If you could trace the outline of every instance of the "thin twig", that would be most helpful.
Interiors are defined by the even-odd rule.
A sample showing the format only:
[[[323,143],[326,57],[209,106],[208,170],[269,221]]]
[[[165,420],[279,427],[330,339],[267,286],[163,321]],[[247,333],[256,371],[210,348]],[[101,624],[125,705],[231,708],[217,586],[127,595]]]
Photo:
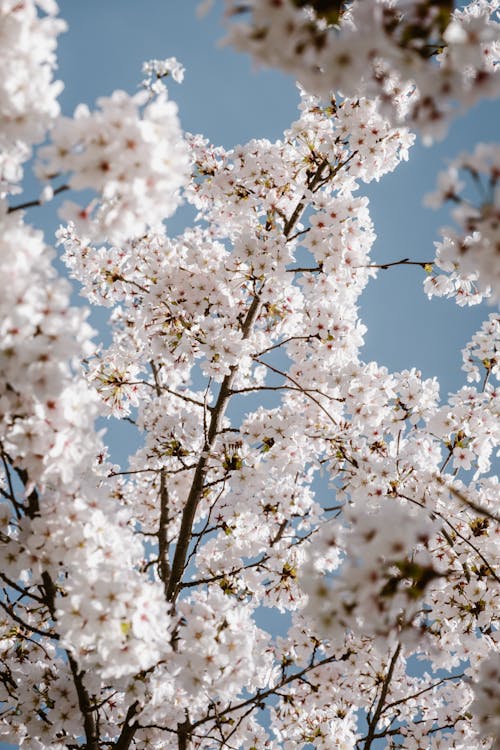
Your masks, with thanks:
[[[450,527],[454,534],[462,540],[466,544],[471,547],[483,562],[495,580],[500,584],[500,578],[496,573],[492,565],[473,542],[462,534],[458,530],[444,515],[435,509],[430,509],[419,501],[401,493],[397,493],[398,496],[426,510],[439,518]],[[445,530],[441,529],[443,535],[447,540],[449,544],[451,541]],[[454,546],[452,542],[450,546]]]
[[[285,270],[288,272],[291,273],[318,273],[323,271],[323,269],[320,265],[316,267],[293,267]]]
[[[500,517],[466,497],[464,494],[452,486],[445,485],[444,479],[439,476],[434,477],[441,485],[446,487],[454,496],[477,513],[485,516],[499,524],[500,522]]]
[[[461,673],[456,675],[450,675],[441,679],[434,683],[422,689],[417,692],[386,704],[386,709],[392,708],[401,704],[405,703],[410,700],[412,700],[446,682],[457,679],[461,679],[465,677],[465,673]]]
[[[311,393],[318,389],[306,389],[297,381],[292,377],[286,373],[256,357],[255,356],[254,360],[269,369],[276,374],[278,374],[293,383],[297,390],[314,402],[320,410],[324,412],[328,419],[337,426],[333,418],[326,409]],[[344,400],[338,398],[329,396],[321,391],[318,391],[322,396],[330,400],[339,401]]]
[[[314,338],[319,338],[318,334],[308,334],[310,335],[296,336],[291,336],[285,339],[262,350],[254,356],[262,356],[267,353],[281,347],[286,344],[292,341],[303,340],[308,341]]]
[[[33,207],[44,205],[45,201],[38,199],[33,200],[29,201],[14,206],[10,206],[7,210],[7,213],[11,213]],[[54,189],[53,194],[55,196],[71,188],[68,184],[64,184]]]
[[[412,261],[407,258],[405,258],[398,261],[395,261],[383,264],[371,264],[352,267],[356,269],[371,268],[375,269],[386,270],[390,268],[395,266],[406,265],[411,265],[418,266],[425,270],[426,267],[433,266],[434,261]]]
[[[25,630],[28,632],[32,632],[43,637],[53,638],[51,639],[59,640],[60,636],[56,633],[52,633],[40,630],[36,626],[25,623],[14,611],[13,605],[10,606],[6,605],[0,598],[0,607],[16,622]]]

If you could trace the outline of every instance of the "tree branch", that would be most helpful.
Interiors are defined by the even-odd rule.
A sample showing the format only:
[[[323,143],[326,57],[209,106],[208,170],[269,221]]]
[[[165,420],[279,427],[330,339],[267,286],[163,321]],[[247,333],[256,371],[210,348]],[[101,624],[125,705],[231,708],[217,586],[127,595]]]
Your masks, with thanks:
[[[23,504],[16,499],[9,464],[7,460],[7,456],[4,451],[3,446],[1,448],[1,456],[7,481],[8,489],[8,493],[1,492],[3,495],[10,500],[14,508],[17,517],[19,520],[22,516],[22,511],[26,510]]]
[[[26,631],[34,633],[43,637],[59,640],[60,636],[56,633],[52,633],[43,631],[32,625],[26,623],[14,612],[14,608],[12,604],[9,606],[5,604],[5,602],[0,599],[0,607],[16,622]]]
[[[412,261],[407,258],[405,258],[398,261],[391,262],[383,264],[374,264],[358,266],[354,267],[355,269],[370,268],[377,269],[386,270],[392,267],[402,265],[409,265],[418,266],[425,270],[426,267],[433,266],[434,261]]]
[[[397,660],[401,650],[401,644],[398,644],[391,659],[386,675],[382,684],[382,687],[379,699],[373,716],[369,722],[368,732],[363,750],[370,750],[372,743],[375,738],[376,727],[383,712],[385,702],[394,671]]]
[[[223,418],[229,401],[232,395],[231,387],[238,369],[238,365],[233,365],[228,375],[223,379],[216,402],[211,411],[211,417],[202,452],[195,470],[191,487],[184,508],[167,590],[167,599],[173,606],[180,591],[180,583],[186,565],[194,520],[199,501],[203,491],[205,479],[208,469],[208,457],[221,427]],[[347,159],[329,170],[327,177],[323,177],[325,169],[329,164],[328,159],[324,158],[318,167],[314,175],[308,180],[307,188],[313,192],[326,182],[331,179],[352,159],[356,152],[353,152]],[[259,314],[261,305],[260,292],[255,293],[242,326],[242,336],[243,340],[247,339]],[[299,220],[306,206],[306,199],[304,194],[289,218],[284,224],[283,233],[287,240]]]
[[[136,701],[129,707],[124,721],[120,735],[113,747],[117,750],[128,750],[138,726],[138,722],[132,722],[132,720],[136,714],[139,703]]]
[[[269,696],[277,694],[277,691],[296,680],[300,680],[304,675],[313,670],[330,663],[338,661],[344,661],[349,658],[351,652],[349,651],[338,658],[333,656],[327,657],[316,663],[309,665],[298,672],[291,675],[283,679],[276,685],[272,688],[262,691],[257,691],[257,693],[249,698],[235,705],[230,706],[222,711],[218,712],[217,716],[221,717],[239,710],[253,704],[259,704]],[[207,716],[197,721],[192,726],[193,730],[204,724],[214,719],[214,716]]]
[[[8,207],[7,213],[11,213],[33,207],[44,205],[45,201],[38,199],[34,199],[17,205]],[[55,196],[71,188],[68,184],[64,184],[54,189],[53,196]]]
[[[167,600],[174,604],[179,592],[179,586],[185,567],[194,520],[199,501],[203,491],[205,478],[208,468],[207,464],[209,455],[222,425],[223,418],[231,395],[231,387],[237,372],[237,365],[233,365],[229,374],[225,376],[222,382],[217,400],[213,408],[203,450],[195,470],[192,485],[184,507],[179,535],[176,546],[167,592]],[[242,337],[244,341],[248,337],[260,311],[261,302],[259,294],[255,294],[242,326]]]
[[[66,648],[65,652],[68,662],[77,694],[80,711],[82,715],[86,740],[86,750],[99,750],[99,740],[98,723],[96,713],[91,703],[90,697],[83,682],[84,672],[79,670],[76,660]],[[57,622],[55,602],[57,593],[57,587],[48,572],[44,571],[41,576],[42,584],[43,601],[48,610],[53,621]],[[28,498],[28,509],[27,514],[30,520],[40,516],[40,501],[37,489],[33,488]],[[14,467],[21,481],[26,486],[29,480],[27,470]]]

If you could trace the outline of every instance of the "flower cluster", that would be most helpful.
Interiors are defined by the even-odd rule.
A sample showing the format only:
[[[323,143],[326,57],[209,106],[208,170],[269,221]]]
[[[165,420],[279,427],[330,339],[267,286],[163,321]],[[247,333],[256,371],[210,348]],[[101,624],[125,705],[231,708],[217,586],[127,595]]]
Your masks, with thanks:
[[[342,576],[333,578],[330,586],[326,586],[324,577],[311,576],[311,571],[304,567],[304,584],[309,594],[309,605],[329,635],[337,641],[348,630],[360,635],[372,634],[376,636],[407,628],[421,608],[421,597],[431,582],[439,578],[440,572],[434,568],[432,558],[426,549],[433,532],[432,523],[424,516],[389,501],[372,511],[369,507],[353,508],[345,513],[347,527],[335,535],[330,527],[325,527],[324,546],[331,544],[343,550],[347,558],[342,569]],[[397,531],[388,540],[386,531],[388,523]]]
[[[239,19],[247,11],[248,17],[231,23],[226,41],[239,49],[250,53],[260,64],[280,68],[292,74],[311,93],[325,97],[333,90],[352,97],[357,93],[375,100],[393,122],[407,122],[432,138],[445,132],[447,120],[459,109],[469,106],[483,97],[493,97],[498,94],[500,78],[496,67],[499,56],[499,24],[494,18],[496,4],[483,0],[476,0],[461,10],[452,11],[449,4],[420,0],[391,2],[387,0],[343,2],[304,2],[299,0],[253,0],[248,4],[227,0],[227,16]]]
[[[61,82],[52,80],[56,65],[55,53],[58,34],[65,30],[67,24],[56,17],[58,10],[55,0],[0,0],[0,66],[2,73],[0,84],[0,194],[13,191],[22,176],[22,163],[28,159],[31,153],[31,145],[44,139],[47,129],[60,112],[57,98],[63,86]],[[40,17],[39,9],[46,14]]]
[[[474,335],[472,339],[462,353],[463,359],[463,368],[467,373],[467,378],[469,382],[479,382],[482,377],[485,383],[492,376],[500,380],[500,319],[498,314],[492,313],[487,320],[483,324],[481,330]]]
[[[92,114],[84,104],[77,107],[73,118],[58,118],[51,134],[51,144],[39,150],[39,175],[46,179],[69,172],[68,186],[76,190],[92,189],[99,195],[84,207],[68,201],[64,204],[61,212],[63,217],[76,223],[82,234],[94,239],[115,242],[143,234],[148,227],[155,227],[174,212],[180,201],[179,191],[185,184],[189,170],[188,152],[182,136],[175,103],[168,100],[165,91],[151,101],[146,91],[130,96],[122,91],[115,91],[111,97],[98,99],[98,109]]]
[[[437,244],[438,252],[435,262],[437,268],[446,274],[433,274],[424,283],[429,296],[455,296],[459,304],[473,304],[481,301],[482,297],[490,297],[492,302],[500,301],[500,147],[495,144],[478,144],[473,154],[463,154],[451,163],[448,169],[439,176],[437,191],[427,197],[428,204],[436,208],[449,201],[455,206],[451,214],[461,231],[457,232],[450,229],[443,230],[444,241]],[[480,198],[480,203],[468,198],[472,191]]]
[[[500,709],[498,695],[498,685],[500,678],[500,653],[496,652],[482,663],[479,672],[478,681],[473,686],[475,697],[472,708],[475,714],[484,725],[488,732],[495,737],[500,737]]]
[[[153,94],[159,94],[165,90],[165,85],[162,80],[170,75],[174,81],[181,84],[184,78],[185,69],[176,58],[172,57],[164,60],[150,60],[144,63],[142,71],[147,77],[143,82],[143,86]]]
[[[312,653],[319,684],[332,688],[326,661],[338,687],[336,700],[320,708],[319,689],[291,684],[273,714],[273,733],[295,748],[312,741],[353,745],[356,713],[375,698],[378,682],[364,681],[361,661],[369,643],[371,658],[387,671],[396,636],[400,643],[393,702],[433,685],[435,669],[455,669],[460,637],[471,653],[489,653],[496,579],[489,579],[475,551],[475,533],[483,537],[486,561],[494,559],[495,537],[474,513],[473,507],[488,509],[499,488],[484,480],[500,437],[497,428],[498,398],[488,383],[482,394],[466,388],[440,407],[437,382],[412,369],[395,374],[359,358],[364,330],[355,305],[369,278],[377,274],[368,261],[374,234],[366,198],[353,195],[359,183],[381,176],[404,158],[411,139],[404,129],[392,129],[367,100],[346,100],[326,106],[302,93],[299,118],[278,142],[254,141],[227,151],[191,135],[195,176],[185,193],[208,228],[187,229],[176,239],[157,232],[116,247],[92,247],[70,226],[60,230],[66,262],[90,301],[115,308],[112,344],[88,368],[103,400],[118,417],[134,414],[145,441],[130,461],[129,477],[117,485],[145,538],[163,540],[148,559],[182,614],[174,652],[140,691],[144,725],[174,721],[149,694],[190,708],[190,722],[202,722],[207,733],[257,669],[256,691],[278,689]],[[230,601],[242,609],[244,601],[293,614],[295,624],[274,651],[270,641],[264,668],[257,658],[265,636],[250,627],[254,610],[246,609],[246,662],[226,664],[225,637],[235,638],[225,612]],[[420,742],[430,742],[443,722],[445,707],[455,716],[455,740],[462,731],[470,744],[478,734],[459,724],[460,708],[473,700],[470,688],[462,682],[430,701]],[[432,652],[432,672],[418,680],[404,672],[405,659]],[[241,418],[237,401],[247,394],[267,391],[274,399]],[[179,552],[164,558],[161,550],[181,547],[190,502],[192,542],[178,566]],[[446,548],[453,535],[443,520],[451,506],[458,515],[468,508],[467,522],[458,519],[458,541]],[[448,466],[465,478],[441,485],[436,478]],[[242,721],[240,738],[262,731]],[[461,622],[454,636],[438,622]],[[161,742],[157,729],[137,735]],[[489,327],[482,348],[494,346]],[[486,631],[479,636],[469,631],[475,622]],[[190,559],[187,577],[179,569]]]
[[[11,741],[42,738],[42,725],[34,726],[30,713],[54,699],[64,679],[71,680],[71,664],[93,668],[96,681],[145,669],[170,649],[169,620],[160,588],[140,572],[144,553],[139,540],[134,537],[129,513],[102,483],[105,450],[93,424],[98,412],[96,394],[87,386],[78,362],[94,351],[84,309],[69,306],[70,284],[58,278],[50,262],[54,252],[45,246],[41,233],[29,228],[17,214],[8,215],[1,205],[0,271],[6,284],[1,303],[0,356],[0,446],[2,465],[2,578],[9,593],[24,585],[29,594],[14,604],[10,595],[4,591],[2,603],[17,625],[13,631],[7,620],[2,622],[2,658],[8,660],[11,683],[20,686],[26,679],[24,644],[29,643],[31,630],[43,638],[33,657],[40,673],[28,676],[31,691],[38,684],[38,703],[25,699],[22,691],[8,689],[1,694],[8,714],[13,714]],[[77,695],[67,693],[66,719],[50,720],[65,733],[82,731],[71,717],[77,709]],[[51,649],[56,637],[66,661]],[[77,687],[81,699],[84,689],[80,680]]]

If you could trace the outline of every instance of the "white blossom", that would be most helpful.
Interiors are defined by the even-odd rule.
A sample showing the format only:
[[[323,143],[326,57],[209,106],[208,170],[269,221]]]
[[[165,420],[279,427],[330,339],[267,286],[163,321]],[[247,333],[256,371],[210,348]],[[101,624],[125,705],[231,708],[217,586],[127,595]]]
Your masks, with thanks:
[[[56,66],[56,50],[57,36],[67,28],[65,22],[57,17],[58,8],[55,2],[0,0],[0,66],[2,73],[0,84],[0,194],[12,191],[22,178],[22,165],[31,155],[31,146],[43,140],[47,130],[59,113],[57,98],[63,87],[62,82],[52,80]],[[40,15],[39,8],[46,14]]]

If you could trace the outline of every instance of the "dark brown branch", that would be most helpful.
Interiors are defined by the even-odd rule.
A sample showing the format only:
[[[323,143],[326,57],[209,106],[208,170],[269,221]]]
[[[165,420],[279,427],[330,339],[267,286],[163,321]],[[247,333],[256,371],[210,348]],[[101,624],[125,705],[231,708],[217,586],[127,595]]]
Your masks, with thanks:
[[[163,584],[166,598],[167,596],[170,574],[169,546],[168,531],[168,527],[170,519],[169,508],[169,497],[168,488],[166,482],[165,470],[162,468],[160,476],[160,515],[158,533],[158,547],[159,551],[158,570],[159,576]]]
[[[99,735],[97,718],[88,693],[83,682],[84,672],[79,670],[78,666],[76,661],[70,652],[66,651],[67,656],[75,687],[77,694],[79,708],[83,718],[86,741],[85,750],[99,750]]]
[[[187,750],[188,745],[191,734],[192,727],[190,723],[188,718],[183,722],[178,724],[177,734],[178,738],[178,750]]]
[[[373,269],[388,270],[389,268],[402,265],[407,266],[416,266],[420,267],[424,270],[433,265],[433,261],[412,261],[407,258],[383,264],[370,264],[352,267],[356,270],[361,269]],[[296,273],[317,273],[323,270],[321,266],[315,267],[294,267],[287,269],[287,272]]]
[[[132,720],[136,714],[138,706],[138,702],[137,701],[131,705],[128,710],[124,721],[120,735],[113,747],[117,750],[128,750],[138,726],[137,722],[132,722]]]
[[[28,597],[41,604],[45,604],[44,600],[40,597],[19,586],[16,582],[8,578],[4,573],[0,572],[0,577],[10,588],[14,589],[24,596],[24,597]]]
[[[174,556],[167,593],[168,602],[175,603],[179,590],[179,586],[184,570],[187,558],[192,529],[199,500],[203,492],[205,476],[208,470],[208,456],[214,444],[222,425],[223,418],[231,395],[231,387],[237,372],[237,365],[233,365],[229,374],[223,379],[217,400],[213,408],[203,450],[195,470],[192,484],[182,515],[181,526]],[[249,336],[254,323],[258,316],[261,304],[260,298],[257,293],[253,299],[242,326],[242,338],[245,339]]]
[[[373,715],[368,726],[368,732],[363,750],[370,750],[372,743],[375,738],[376,728],[383,712],[386,699],[392,677],[394,672],[395,666],[401,650],[401,644],[398,644],[393,654],[385,677],[382,684],[382,687],[379,699]]]
[[[453,495],[467,506],[480,515],[485,516],[496,523],[500,523],[500,517],[466,497],[463,493],[452,486],[445,485],[443,478],[439,476],[436,476],[436,481],[447,488],[451,493]]]
[[[2,492],[3,495],[11,501],[15,511],[18,519],[22,517],[21,511],[25,511],[24,505],[22,503],[18,502],[15,496],[14,487],[13,487],[9,464],[6,455],[2,447],[1,456],[7,481],[9,493]]]
[[[398,261],[391,262],[383,264],[374,264],[358,266],[354,267],[355,269],[370,268],[383,270],[387,270],[391,267],[403,265],[409,265],[418,266],[425,270],[426,267],[433,266],[433,261],[412,261],[407,258],[405,258]]]
[[[293,267],[285,270],[288,272],[291,273],[318,273],[323,271],[323,269],[320,265],[316,267]]]
[[[39,199],[28,201],[14,206],[10,206],[7,210],[7,213],[11,213],[29,208],[43,205],[45,202]],[[53,194],[55,196],[65,191],[70,189],[70,185],[64,184],[54,189]]]
[[[243,571],[256,567],[262,566],[269,559],[269,555],[265,555],[257,561],[256,561],[247,565],[243,565],[236,569],[211,576],[207,578],[182,583],[181,588],[189,588],[201,585],[205,585],[219,581],[225,578],[229,578],[238,574]]]
[[[120,476],[134,475],[138,474],[149,473],[160,474],[163,469],[155,468],[146,468],[144,469],[132,470],[116,471],[112,471],[106,476],[109,478]]]
[[[339,401],[343,401],[346,399],[329,396],[319,389],[315,388],[306,388],[298,386],[283,385],[275,386],[269,386],[266,385],[262,386],[254,386],[244,387],[236,389],[232,389],[231,394],[236,395],[260,391],[266,391],[275,392],[284,390],[296,392],[304,394],[316,393],[330,400]]]
[[[51,638],[59,641],[59,635],[56,633],[52,633],[43,631],[32,625],[26,623],[15,613],[13,605],[8,606],[5,602],[0,599],[0,607],[16,622],[27,632],[32,632],[43,637]]]
[[[305,229],[295,233],[295,234],[288,237],[286,241],[288,242],[292,241],[300,236],[301,236],[309,232],[311,228],[307,227]]]
[[[99,737],[97,716],[91,704],[90,697],[83,683],[84,672],[79,671],[77,663],[69,651],[65,650],[77,694],[79,706],[82,715],[86,740],[86,750],[99,750]],[[56,602],[57,588],[48,572],[44,571],[41,576],[42,580],[42,586],[43,602],[47,607],[53,621],[56,622]],[[35,487],[28,497],[28,516],[32,519],[40,515],[40,502],[38,492]],[[26,469],[15,469],[25,487],[29,479]]]

